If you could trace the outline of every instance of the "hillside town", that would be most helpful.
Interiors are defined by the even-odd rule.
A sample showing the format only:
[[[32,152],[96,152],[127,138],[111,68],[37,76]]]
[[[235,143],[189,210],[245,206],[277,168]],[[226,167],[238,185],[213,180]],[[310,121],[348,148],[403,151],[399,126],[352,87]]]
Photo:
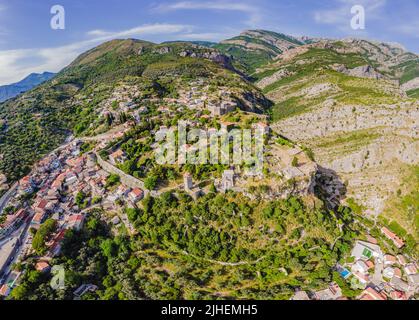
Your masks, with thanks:
[[[406,300],[413,299],[419,288],[419,275],[417,269],[417,264],[409,258],[402,254],[395,255],[384,253],[382,249],[375,238],[367,235],[367,241],[358,240],[352,249],[350,259],[352,261],[342,265],[336,265],[336,270],[344,281],[350,284],[351,288],[359,290],[358,300]],[[345,300],[347,299],[343,294],[342,290],[336,282],[332,282],[327,289],[315,292],[297,291],[291,300]],[[385,237],[391,237],[391,241],[396,236],[384,226],[381,231]],[[399,239],[394,245],[400,248],[404,246],[403,240]]]
[[[1,105],[0,134],[0,300],[50,299],[65,300],[315,300],[405,301],[418,299],[419,281],[415,221],[417,217],[417,175],[416,138],[417,92],[401,92],[401,82],[417,72],[417,56],[386,44],[294,37],[263,30],[251,30],[218,44],[177,42],[154,43],[132,39],[109,41],[83,54],[50,81],[25,92]],[[59,287],[53,286],[58,267],[66,272],[66,283]],[[368,194],[353,191],[354,186],[365,186]]]
[[[121,166],[130,159],[120,146],[120,142],[133,126],[142,122],[150,107],[138,105],[138,90],[134,87],[122,85],[117,87],[110,98],[102,103],[101,117],[117,117],[114,108],[116,103],[118,111],[126,112],[132,119],[94,137],[70,138],[67,143],[39,161],[30,173],[18,181],[2,198],[1,206],[6,217],[0,228],[0,294],[6,298],[19,281],[20,272],[13,267],[24,261],[26,257],[36,255],[36,270],[40,272],[51,272],[50,260],[60,255],[62,242],[67,230],[80,230],[83,226],[87,213],[96,208],[103,208],[110,214],[102,218],[115,227],[123,225],[129,233],[135,234],[135,229],[123,209],[141,207],[140,201],[148,195],[157,197],[165,191],[178,189],[187,193],[195,200],[209,192],[210,185],[202,186],[202,181],[195,181],[189,172],[185,172],[178,183],[167,188],[147,190],[143,180],[134,177],[121,170]],[[402,254],[396,256],[386,253],[386,248],[379,246],[377,240],[367,235],[368,241],[356,241],[347,264],[336,265],[333,271],[338,272],[344,284],[361,293],[355,298],[363,300],[408,300],[416,295],[419,285],[419,278],[415,261]],[[231,190],[244,193],[252,199],[253,194],[247,190],[269,182],[271,192],[260,195],[266,199],[284,198],[292,194],[313,192],[313,186],[310,180],[318,171],[318,167],[301,148],[273,134],[264,117],[251,113],[253,118],[250,127],[255,130],[260,129],[270,142],[263,148],[267,154],[267,173],[271,172],[269,179],[255,176],[249,177],[237,167],[233,166],[223,171],[220,178],[214,179],[213,184],[219,192],[225,193]],[[228,100],[230,93],[222,89],[218,93],[224,102],[217,102],[204,94],[207,89],[202,81],[197,81],[187,90],[180,92],[179,98],[166,100],[167,107],[160,105],[151,119],[161,120],[171,116],[185,105],[198,117],[217,119],[221,129],[227,131],[242,126],[243,122],[230,122],[221,119],[226,115],[236,114],[236,105]],[[291,300],[335,300],[346,299],[342,289],[337,282],[332,282],[328,288],[314,292],[297,291]],[[58,226],[46,244],[47,252],[41,256],[35,253],[32,242],[35,234],[46,221],[52,219]],[[405,245],[402,239],[383,226],[381,235],[392,243],[395,248],[400,249]],[[83,294],[95,289],[95,285],[85,284],[74,293],[74,298],[81,298]],[[341,187],[332,185],[327,191],[338,204]],[[186,120],[186,124],[196,128],[202,127],[197,121]],[[218,130],[210,123],[203,127],[210,133]],[[165,133],[170,128],[161,125],[158,132]],[[288,191],[283,187],[293,180],[292,187]],[[155,148],[160,145],[152,139],[151,147]],[[185,145],[187,152],[193,151],[191,145]],[[90,150],[84,151],[86,142]],[[151,134],[155,135],[157,131],[152,129]],[[2,186],[6,183],[3,177]]]
[[[46,254],[37,258],[36,270],[43,272],[50,271],[50,266],[48,261],[60,254],[61,244],[66,231],[71,229],[80,230],[84,222],[86,212],[100,205],[110,210],[118,210],[117,200],[126,202],[128,206],[133,206],[144,197],[144,191],[138,188],[130,188],[122,184],[111,189],[107,189],[109,173],[101,169],[97,164],[95,153],[81,154],[80,148],[82,141],[74,139],[37,163],[31,173],[20,180],[11,197],[7,197],[3,206],[7,212],[6,219],[0,224],[0,281],[1,285],[0,294],[6,297],[19,278],[20,273],[12,270],[13,264],[21,262],[29,255],[34,253],[32,246],[33,235],[47,219],[52,219],[57,222],[58,227],[46,245],[48,250]],[[129,223],[126,218],[115,215],[112,220],[113,225],[117,225],[124,222]],[[122,131],[109,135],[108,139],[116,139]]]
[[[36,255],[36,270],[40,272],[51,272],[50,260],[60,255],[61,245],[67,230],[80,230],[83,226],[87,212],[97,207],[105,208],[109,212],[113,212],[110,216],[102,217],[115,226],[122,224],[130,232],[136,232],[123,210],[124,206],[136,208],[146,195],[159,196],[159,192],[146,190],[142,181],[126,175],[116,166],[126,160],[124,152],[120,149],[113,151],[105,161],[98,155],[97,151],[111,141],[120,137],[129,129],[126,125],[106,136],[101,136],[101,143],[92,150],[83,154],[81,150],[83,140],[73,139],[37,163],[31,173],[20,180],[13,194],[3,205],[7,213],[6,220],[1,224],[0,233],[1,258],[0,263],[0,294],[6,298],[19,282],[21,272],[14,270],[13,266],[25,260],[26,256]],[[362,300],[407,300],[414,297],[419,287],[419,276],[416,263],[405,255],[400,254],[396,256],[386,253],[386,248],[380,246],[375,238],[367,235],[367,241],[356,241],[347,263],[335,266],[334,270],[338,272],[345,284],[361,292],[356,298]],[[334,282],[324,290],[313,292],[297,291],[291,300],[338,300],[347,299],[338,283]],[[58,227],[46,244],[47,250],[41,257],[35,254],[32,244],[34,234],[47,219],[55,220]],[[242,178],[233,170],[225,170],[219,183],[219,192],[225,192],[236,188]],[[186,172],[183,177],[183,182],[179,187],[196,199],[207,191],[195,185],[192,176]],[[395,248],[400,249],[405,245],[402,239],[384,226],[381,233]],[[85,284],[74,293],[75,300],[79,298],[85,293],[95,289],[94,285]],[[117,176],[117,182],[114,186],[110,181]]]

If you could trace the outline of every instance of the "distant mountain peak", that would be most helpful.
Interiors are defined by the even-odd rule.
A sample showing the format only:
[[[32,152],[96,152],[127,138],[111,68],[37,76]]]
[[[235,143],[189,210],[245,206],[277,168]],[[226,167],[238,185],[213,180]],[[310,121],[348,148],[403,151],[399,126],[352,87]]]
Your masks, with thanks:
[[[0,102],[7,100],[27,91],[48,80],[54,77],[56,73],[46,72],[41,73],[32,73],[27,76],[19,82],[13,83],[8,85],[0,86]]]

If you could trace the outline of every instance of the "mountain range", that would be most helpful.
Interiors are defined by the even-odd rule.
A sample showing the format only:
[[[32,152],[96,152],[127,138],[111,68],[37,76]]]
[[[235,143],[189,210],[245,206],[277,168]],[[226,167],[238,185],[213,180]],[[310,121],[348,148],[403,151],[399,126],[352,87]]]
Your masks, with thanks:
[[[175,98],[186,84],[197,78],[208,79],[212,87],[227,87],[243,110],[268,113],[275,131],[313,151],[315,160],[322,169],[318,173],[318,179],[325,181],[325,198],[331,202],[345,201],[355,210],[362,210],[373,216],[396,221],[409,233],[418,238],[418,166],[418,138],[419,56],[397,45],[359,39],[344,39],[338,40],[303,37],[298,38],[266,30],[248,30],[235,37],[217,43],[203,42],[170,42],[159,44],[132,39],[110,41],[84,53],[51,80],[30,91],[0,105],[0,113],[2,129],[0,139],[0,170],[13,181],[26,174],[34,161],[54,148],[72,132],[78,135],[94,135],[106,129],[100,114],[100,107],[120,83],[138,84],[142,97],[158,99]],[[48,74],[38,81],[54,75]]]
[[[46,81],[49,80],[55,76],[56,73],[44,72],[40,74],[38,73],[32,73],[20,81],[12,84],[0,86],[0,103],[6,100],[14,97],[29,90]]]

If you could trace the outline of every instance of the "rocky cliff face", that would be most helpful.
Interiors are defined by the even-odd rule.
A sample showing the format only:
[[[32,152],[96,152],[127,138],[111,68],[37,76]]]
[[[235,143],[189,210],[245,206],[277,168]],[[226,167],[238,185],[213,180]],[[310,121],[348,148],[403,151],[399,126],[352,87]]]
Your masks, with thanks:
[[[231,58],[223,54],[216,50],[195,51],[191,50],[185,50],[181,52],[178,54],[182,57],[188,57],[206,59],[210,60],[222,66],[227,69],[231,70],[235,70],[232,64]]]
[[[412,166],[418,164],[419,144],[419,103],[415,103],[404,103],[399,105],[377,106],[373,110],[365,106],[344,106],[337,108],[323,107],[301,115],[282,120],[275,125],[275,129],[293,139],[313,149],[316,155],[316,160],[321,166],[337,172],[342,181],[347,181],[348,187],[346,197],[355,199],[367,208],[366,212],[375,215],[381,214],[387,201],[398,187],[402,178],[399,166],[406,165]]]
[[[401,86],[402,90],[404,90],[406,92],[411,91],[409,90],[419,89],[419,77],[417,78],[415,78],[405,83]]]
[[[395,219],[410,232],[414,233],[414,217],[407,213],[394,216],[391,205],[398,190],[401,198],[408,189],[404,181],[413,180],[411,168],[417,167],[419,163],[419,101],[407,98],[406,91],[416,88],[417,78],[404,83],[407,75],[414,75],[416,55],[408,53],[398,46],[352,39],[339,41],[321,40],[315,43],[301,46],[283,53],[272,64],[259,68],[260,78],[257,84],[276,105],[273,109],[274,130],[294,141],[311,148],[314,152],[316,161],[323,170],[318,171],[317,181],[323,186],[321,191],[330,202],[336,204],[351,199],[361,206],[364,212],[374,217],[380,214],[384,214],[391,219]]]
[[[373,67],[368,65],[362,66],[357,67],[352,69],[348,69],[343,65],[336,65],[335,67],[334,65],[334,70],[338,71],[350,76],[358,77],[362,78],[381,79],[385,77],[380,73],[376,71]]]

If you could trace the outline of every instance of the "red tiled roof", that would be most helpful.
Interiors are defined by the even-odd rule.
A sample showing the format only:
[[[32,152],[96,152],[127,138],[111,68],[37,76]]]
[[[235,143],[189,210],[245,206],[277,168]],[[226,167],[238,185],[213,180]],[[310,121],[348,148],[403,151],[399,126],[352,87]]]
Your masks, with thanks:
[[[396,257],[393,256],[389,254],[387,254],[384,256],[384,259],[386,262],[390,262],[395,263],[396,261]]]
[[[259,122],[254,125],[256,126],[263,127],[264,128],[269,127],[269,125],[263,122]]]
[[[397,291],[393,291],[390,293],[390,297],[394,300],[407,300],[407,298],[404,292]]]
[[[65,234],[65,232],[68,230],[66,229],[62,229],[55,237],[51,246],[51,249],[54,250],[60,243],[64,238]]]
[[[22,184],[26,184],[30,182],[30,177],[28,176],[26,176],[24,177],[20,180],[21,185]]]
[[[365,282],[366,284],[369,280],[368,276],[363,274],[359,272],[353,272],[353,275],[360,280],[366,281]]]
[[[386,297],[381,294],[372,288],[370,287],[365,290],[364,289],[363,296],[368,295],[374,299],[372,300],[387,300]]]
[[[407,265],[405,268],[406,273],[411,274],[415,274],[417,273],[417,269],[415,265],[413,264],[409,264],[411,265]]]
[[[397,278],[401,278],[402,274],[401,270],[398,268],[394,268],[394,276],[399,277]]]
[[[40,213],[36,213],[33,218],[32,221],[32,222],[39,223],[41,222],[45,214],[46,213],[42,212]]]
[[[374,298],[367,294],[363,294],[360,299],[361,300],[366,300],[370,301],[375,300]]]
[[[118,149],[118,150],[111,154],[110,156],[114,158],[117,158],[123,156],[124,152],[120,149]]]
[[[8,215],[6,216],[6,220],[5,224],[9,224],[16,220],[24,215],[26,211],[23,209],[19,209],[17,212],[12,215]]]
[[[136,188],[132,190],[131,193],[138,197],[139,196],[143,195],[143,191],[141,189],[137,188]]]
[[[36,209],[39,209],[44,210],[46,207],[48,203],[48,201],[44,199],[43,199],[36,205]]]
[[[406,258],[402,255],[398,255],[397,257],[400,264],[405,265],[407,263]]]
[[[382,227],[381,230],[384,235],[388,238],[392,240],[395,245],[399,248],[403,247],[404,245],[404,241],[394,233],[389,230],[388,228],[384,227]]]
[[[82,214],[77,214],[79,215],[74,215],[70,216],[68,220],[70,222],[74,222],[81,221],[85,218],[84,217]]]
[[[369,242],[373,244],[378,244],[378,241],[373,237],[369,235],[367,235],[367,242]]]
[[[0,295],[3,296],[7,296],[9,293],[10,289],[7,284],[4,284],[4,285],[0,287]]]
[[[38,261],[40,262],[37,262],[35,267],[37,271],[42,271],[48,268],[49,268],[49,264],[47,262],[43,261]]]

